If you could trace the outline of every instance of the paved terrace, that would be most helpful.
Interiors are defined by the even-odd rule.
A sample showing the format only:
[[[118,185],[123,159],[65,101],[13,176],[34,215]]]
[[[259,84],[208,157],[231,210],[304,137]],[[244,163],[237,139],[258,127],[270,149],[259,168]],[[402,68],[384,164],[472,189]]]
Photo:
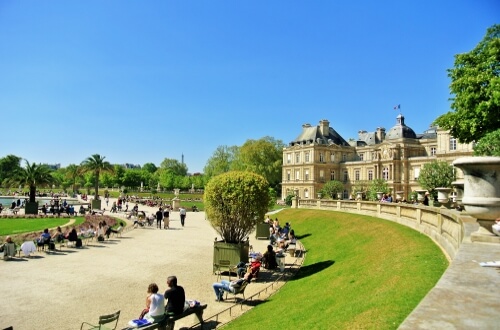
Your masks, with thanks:
[[[492,267],[481,267],[477,262],[490,261],[500,261],[500,244],[471,242],[470,234],[479,228],[474,218],[463,216],[462,219],[465,232],[464,238],[456,255],[440,280],[413,312],[406,319],[399,329],[500,329],[500,268]]]
[[[0,277],[2,281],[0,288],[0,329],[12,326],[16,329],[78,329],[83,321],[95,324],[99,316],[121,310],[118,329],[126,327],[129,320],[137,318],[145,305],[146,291],[149,283],[157,282],[161,293],[167,289],[166,280],[169,275],[176,275],[186,292],[186,299],[195,299],[208,304],[203,319],[209,318],[208,329],[229,321],[249,309],[259,300],[263,300],[283,285],[285,278],[279,278],[280,272],[270,273],[263,271],[258,282],[252,282],[245,291],[246,298],[256,295],[250,302],[237,306],[230,302],[216,302],[212,284],[218,281],[217,275],[212,274],[213,250],[213,241],[218,236],[205,218],[205,212],[188,212],[185,227],[180,226],[179,212],[171,212],[170,230],[157,229],[156,226],[125,230],[122,237],[113,237],[104,243],[93,241],[81,249],[63,247],[61,251],[47,253],[38,251],[32,258],[16,258],[9,261],[0,261]],[[256,240],[252,234],[249,240],[255,251],[265,252],[268,240]],[[193,315],[176,322],[176,329],[192,326],[198,322]],[[148,214],[156,212],[156,208],[140,206],[138,210],[143,210]],[[287,267],[301,259],[287,256]],[[113,214],[125,219],[123,214]],[[133,222],[127,221],[130,229]]]

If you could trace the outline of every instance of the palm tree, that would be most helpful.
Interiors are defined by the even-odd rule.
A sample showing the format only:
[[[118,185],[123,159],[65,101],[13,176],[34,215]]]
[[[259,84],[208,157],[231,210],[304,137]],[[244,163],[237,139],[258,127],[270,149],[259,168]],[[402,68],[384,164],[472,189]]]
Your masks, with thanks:
[[[95,190],[95,194],[94,198],[95,200],[99,199],[98,192],[99,184],[99,180],[100,174],[105,172],[110,173],[114,173],[114,168],[108,161],[104,161],[105,157],[103,157],[98,154],[94,154],[86,159],[81,163],[81,169],[83,173],[90,172],[94,174],[95,178],[95,184],[94,186]]]
[[[29,203],[33,205],[36,201],[36,190],[37,186],[49,186],[53,184],[57,183],[56,178],[52,176],[50,168],[46,165],[38,164],[34,163],[30,164],[27,160],[25,160],[26,166],[22,167],[15,171],[11,177],[6,180],[6,184],[10,186],[19,185],[25,186],[29,186]],[[38,213],[37,207],[30,209],[27,207],[25,211],[26,214],[34,214]]]
[[[72,190],[74,194],[76,191],[76,183],[81,174],[81,167],[77,165],[73,164],[71,164],[66,167],[66,178],[69,179],[72,185]]]

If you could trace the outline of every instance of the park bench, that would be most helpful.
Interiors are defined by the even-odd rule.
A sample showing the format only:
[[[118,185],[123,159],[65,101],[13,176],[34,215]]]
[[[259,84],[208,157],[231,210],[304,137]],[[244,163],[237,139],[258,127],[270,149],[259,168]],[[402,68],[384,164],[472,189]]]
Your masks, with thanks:
[[[166,315],[166,318],[159,322],[150,324],[151,325],[142,326],[138,329],[145,330],[151,330],[155,329],[162,330],[174,330],[175,322],[176,321],[192,314],[195,314],[203,328],[203,312],[207,307],[207,303],[202,305],[198,305],[187,309],[182,313],[178,315]],[[136,329],[138,328],[133,328],[127,327],[122,330],[127,330]]]

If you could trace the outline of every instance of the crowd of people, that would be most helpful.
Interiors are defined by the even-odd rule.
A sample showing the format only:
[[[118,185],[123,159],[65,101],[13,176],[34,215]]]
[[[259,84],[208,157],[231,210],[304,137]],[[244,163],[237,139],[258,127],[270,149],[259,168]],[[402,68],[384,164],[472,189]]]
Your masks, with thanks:
[[[170,214],[172,210],[171,206],[169,205],[160,206],[156,212],[148,215],[143,211],[139,211],[137,203],[131,211],[127,216],[128,220],[135,216],[134,224],[134,228],[141,227],[148,225],[149,226],[153,226],[156,220],[156,226],[158,229],[162,229],[162,221],[163,223],[163,229],[170,229]],[[179,211],[181,221],[181,225],[184,227],[186,216],[186,209],[180,206]]]

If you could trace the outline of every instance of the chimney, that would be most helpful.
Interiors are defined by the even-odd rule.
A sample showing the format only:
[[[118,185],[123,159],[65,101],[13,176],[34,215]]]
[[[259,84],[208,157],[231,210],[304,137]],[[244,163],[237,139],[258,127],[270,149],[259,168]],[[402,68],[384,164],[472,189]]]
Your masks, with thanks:
[[[329,121],[325,119],[319,121],[320,126],[319,124],[320,129],[320,133],[324,136],[327,137],[329,134]]]
[[[383,142],[385,138],[385,128],[381,127],[377,127],[376,132],[376,138],[378,142],[379,143]]]

